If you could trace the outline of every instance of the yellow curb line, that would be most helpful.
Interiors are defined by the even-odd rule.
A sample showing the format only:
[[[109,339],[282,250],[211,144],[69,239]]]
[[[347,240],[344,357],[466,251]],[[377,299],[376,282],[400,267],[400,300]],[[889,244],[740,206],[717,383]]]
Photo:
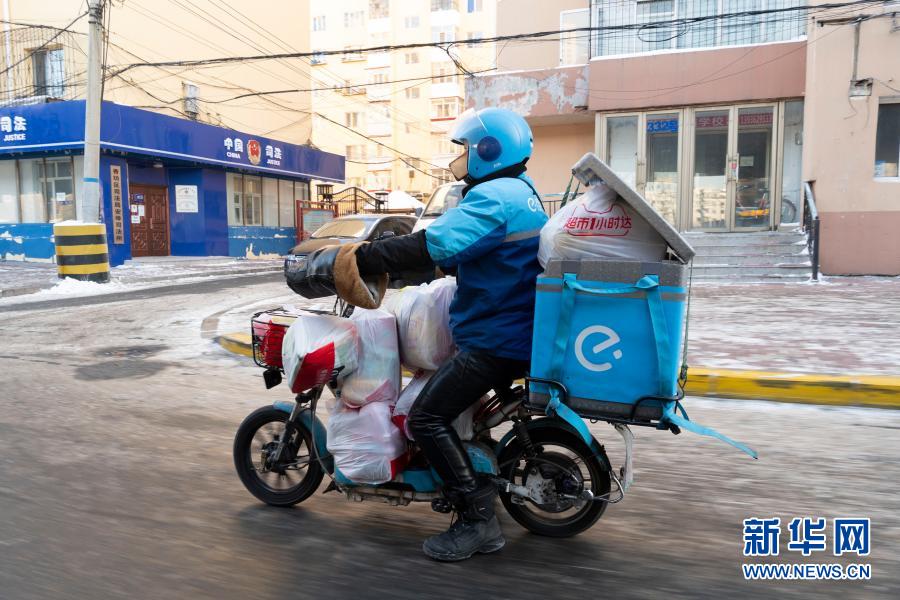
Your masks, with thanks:
[[[691,367],[686,388],[686,395],[722,397],[738,399],[759,400],[841,406],[857,406],[900,409],[900,377],[869,375],[822,375],[779,372]],[[230,352],[252,358],[251,335],[244,333],[231,333],[216,337],[216,342]],[[412,375],[404,371],[405,376]]]
[[[869,375],[822,375],[744,370],[720,369],[708,369],[695,367],[689,369],[689,379],[685,390],[688,395],[726,397],[740,399],[758,399],[802,403],[848,406],[861,406],[900,409],[900,377]]]

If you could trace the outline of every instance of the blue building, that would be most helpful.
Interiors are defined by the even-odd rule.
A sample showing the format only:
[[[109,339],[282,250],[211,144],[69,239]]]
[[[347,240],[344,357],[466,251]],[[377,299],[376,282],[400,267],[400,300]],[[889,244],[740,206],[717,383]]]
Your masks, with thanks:
[[[309,200],[310,181],[343,182],[345,169],[343,156],[224,128],[106,102],[102,106],[100,182],[102,191],[102,222],[106,224],[111,266],[116,266],[135,256],[224,256],[247,257],[286,252],[296,243],[297,204]],[[29,106],[0,108],[0,259],[52,262],[55,258],[52,229],[55,222],[76,219],[82,197],[84,101],[68,101]]]

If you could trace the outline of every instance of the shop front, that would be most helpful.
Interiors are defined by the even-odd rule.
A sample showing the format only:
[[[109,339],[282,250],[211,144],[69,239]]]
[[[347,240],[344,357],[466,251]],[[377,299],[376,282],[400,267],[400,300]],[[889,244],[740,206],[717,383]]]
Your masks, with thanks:
[[[82,197],[84,101],[67,102],[0,109],[0,259],[54,262],[55,256],[52,232],[53,223],[77,219],[105,223],[111,265],[116,266],[133,257],[156,256],[225,256],[248,257],[285,253],[297,242],[297,205],[309,200],[310,180],[343,182],[345,161],[341,156],[268,138],[106,102],[102,106],[100,183],[102,194],[101,215],[83,215]]]
[[[597,126],[601,157],[624,179],[637,188],[664,217],[681,231],[748,231],[776,229],[783,224],[796,222],[800,215],[803,100],[787,100],[779,102],[690,107],[623,113],[597,113]]]

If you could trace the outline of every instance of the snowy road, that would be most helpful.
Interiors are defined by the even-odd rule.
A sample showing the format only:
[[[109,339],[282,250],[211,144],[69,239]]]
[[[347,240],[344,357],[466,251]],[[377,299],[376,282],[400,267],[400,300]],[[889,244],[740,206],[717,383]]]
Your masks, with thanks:
[[[293,300],[276,278],[256,277],[42,304],[21,304],[0,309],[0,581],[0,598],[202,598],[548,598],[771,597],[896,598],[900,589],[900,412],[688,399],[691,417],[753,445],[762,457],[756,462],[722,444],[689,434],[637,431],[636,483],[623,503],[612,506],[592,530],[572,540],[554,540],[529,535],[503,515],[508,544],[500,554],[453,565],[433,564],[420,554],[421,539],[447,526],[448,518],[422,506],[395,508],[373,503],[350,504],[335,495],[317,495],[293,510],[263,507],[242,489],[231,464],[231,438],[242,417],[255,408],[286,396],[283,387],[266,392],[257,369],[221,350],[200,327],[243,328],[244,315],[260,304]],[[741,572],[743,518],[778,516],[783,522],[781,562],[846,564],[854,558],[831,556],[831,549],[808,558],[786,550],[788,521],[793,517],[871,517],[872,535],[872,578],[869,582],[744,582]],[[622,449],[610,426],[591,426],[617,462]]]

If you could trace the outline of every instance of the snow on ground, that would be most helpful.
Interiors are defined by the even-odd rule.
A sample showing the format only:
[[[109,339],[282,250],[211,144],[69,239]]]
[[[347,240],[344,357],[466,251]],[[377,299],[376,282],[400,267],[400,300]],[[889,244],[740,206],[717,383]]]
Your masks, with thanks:
[[[772,370],[817,373],[854,373],[900,375],[900,278],[876,277],[830,277],[826,284],[797,285],[769,284],[694,287],[691,309],[689,364],[706,367]]]

